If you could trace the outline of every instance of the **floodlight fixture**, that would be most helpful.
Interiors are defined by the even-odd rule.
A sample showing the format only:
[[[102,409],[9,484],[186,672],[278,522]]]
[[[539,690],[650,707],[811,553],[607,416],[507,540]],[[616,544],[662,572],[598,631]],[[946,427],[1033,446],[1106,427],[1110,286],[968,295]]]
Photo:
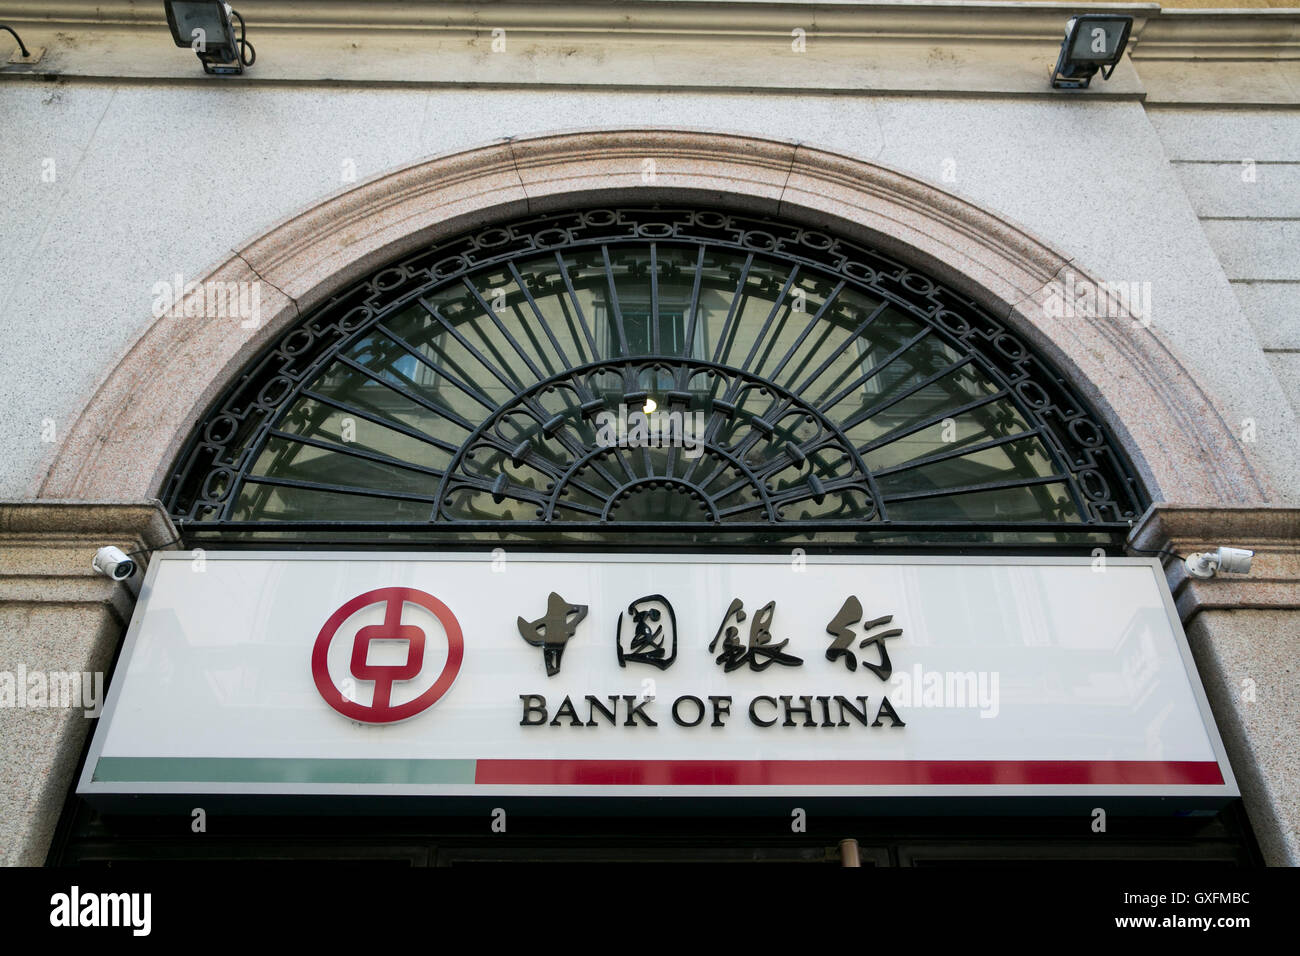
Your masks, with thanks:
[[[206,73],[216,75],[238,75],[255,62],[257,52],[245,38],[246,28],[242,16],[223,0],[164,0],[168,24],[175,44],[179,47],[190,47],[196,53]],[[237,38],[231,17],[239,21],[239,33]]]
[[[1065,89],[1087,88],[1099,68],[1104,79],[1109,79],[1125,50],[1133,22],[1133,17],[1102,14],[1083,14],[1071,18],[1066,25],[1066,34],[1051,78],[1052,88]]]

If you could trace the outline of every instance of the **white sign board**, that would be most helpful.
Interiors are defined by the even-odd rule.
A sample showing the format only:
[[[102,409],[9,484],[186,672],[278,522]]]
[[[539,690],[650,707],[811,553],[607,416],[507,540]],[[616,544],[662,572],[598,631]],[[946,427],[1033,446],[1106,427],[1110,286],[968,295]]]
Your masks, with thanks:
[[[183,793],[501,796],[1077,796],[1081,795],[1233,797],[1238,793],[1157,561],[1148,559],[773,556],[291,553],[211,552],[199,563],[183,552],[154,555],[78,791],[84,795]]]

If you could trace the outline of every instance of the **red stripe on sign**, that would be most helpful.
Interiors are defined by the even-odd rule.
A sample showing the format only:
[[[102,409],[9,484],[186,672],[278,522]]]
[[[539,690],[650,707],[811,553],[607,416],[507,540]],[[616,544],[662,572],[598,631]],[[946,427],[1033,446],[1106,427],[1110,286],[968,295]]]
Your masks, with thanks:
[[[1191,761],[739,761],[479,759],[476,766],[475,784],[674,786],[946,786],[969,785],[1216,785],[1225,782],[1216,762]]]

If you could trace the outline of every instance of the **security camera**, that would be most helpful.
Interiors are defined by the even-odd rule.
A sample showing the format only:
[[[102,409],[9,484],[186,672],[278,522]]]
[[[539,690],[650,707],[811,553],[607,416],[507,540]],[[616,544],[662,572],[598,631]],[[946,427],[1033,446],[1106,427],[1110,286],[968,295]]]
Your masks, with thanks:
[[[1192,554],[1184,561],[1188,574],[1195,578],[1206,579],[1213,577],[1219,571],[1231,573],[1245,574],[1250,572],[1254,551],[1228,547],[1220,547],[1213,552]]]
[[[117,547],[107,546],[98,550],[92,562],[92,569],[115,581],[123,581],[129,579],[135,572],[135,562]]]

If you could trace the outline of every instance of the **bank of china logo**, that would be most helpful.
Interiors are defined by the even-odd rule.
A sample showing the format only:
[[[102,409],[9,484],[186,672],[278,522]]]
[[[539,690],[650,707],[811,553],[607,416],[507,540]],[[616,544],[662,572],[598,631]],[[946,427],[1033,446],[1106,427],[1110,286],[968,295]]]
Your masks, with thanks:
[[[312,652],[312,672],[318,690],[325,701],[340,714],[360,722],[379,724],[406,720],[428,709],[448,691],[459,673],[465,646],[459,622],[443,602],[425,592],[400,586],[371,590],[350,600],[332,614],[319,633]],[[445,660],[437,671],[444,641],[435,641],[429,631],[439,625],[445,637]],[[369,702],[363,700],[365,683],[374,683]],[[389,660],[395,651],[400,658],[405,643],[404,659]]]

